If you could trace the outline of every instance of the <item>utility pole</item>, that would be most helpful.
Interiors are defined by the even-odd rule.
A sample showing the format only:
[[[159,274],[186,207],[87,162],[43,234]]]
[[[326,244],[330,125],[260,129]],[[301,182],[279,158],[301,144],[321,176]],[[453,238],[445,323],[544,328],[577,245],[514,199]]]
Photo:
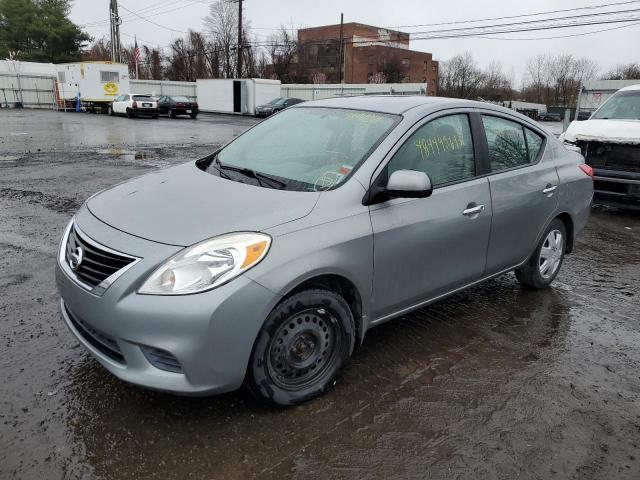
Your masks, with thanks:
[[[240,78],[242,77],[242,70],[243,46],[242,16],[243,11],[242,0],[238,0],[239,7],[238,20],[238,34],[237,57],[237,77]]]
[[[339,58],[339,83],[343,83],[343,57],[344,53],[343,50],[344,40],[343,33],[344,15],[345,14],[341,13],[340,31],[340,35]]]
[[[120,36],[119,27],[121,23],[121,20],[118,14],[118,7],[117,0],[110,0],[110,15],[111,37],[111,56],[113,62],[121,62]]]

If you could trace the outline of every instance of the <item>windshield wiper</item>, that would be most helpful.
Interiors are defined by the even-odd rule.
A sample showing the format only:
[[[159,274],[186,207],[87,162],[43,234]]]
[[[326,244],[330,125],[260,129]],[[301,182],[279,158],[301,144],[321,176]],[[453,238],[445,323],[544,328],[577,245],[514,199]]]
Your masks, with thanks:
[[[258,182],[260,186],[267,186],[271,188],[283,189],[286,187],[286,183],[270,176],[245,167],[239,167],[223,164],[222,164],[216,156],[215,163],[221,174],[223,170],[227,170],[237,172],[254,179]],[[265,184],[265,180],[272,183],[271,185]]]

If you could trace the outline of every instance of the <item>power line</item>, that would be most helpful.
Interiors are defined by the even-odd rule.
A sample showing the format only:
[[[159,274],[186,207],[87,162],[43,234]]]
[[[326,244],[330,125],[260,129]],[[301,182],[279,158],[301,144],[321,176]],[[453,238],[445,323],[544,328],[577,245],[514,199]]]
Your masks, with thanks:
[[[396,28],[413,28],[431,26],[438,26],[459,24],[472,23],[476,23],[484,21],[502,20],[535,16],[583,10],[605,8],[610,6],[625,5],[625,4],[638,3],[640,0],[629,0],[625,1],[605,4],[588,6],[568,9],[564,9],[515,15],[498,17],[492,17],[481,19],[464,20],[456,21],[423,24],[409,25],[400,25],[387,27],[391,29]]]
[[[514,38],[496,37],[483,37],[479,36],[474,38],[479,38],[491,40],[516,41],[528,41],[545,40],[565,38],[582,36],[589,35],[621,29],[630,27],[640,25],[640,21],[626,25],[620,26],[580,33],[547,37]]]
[[[503,23],[487,25],[483,25],[468,27],[435,30],[416,32],[411,32],[411,35],[438,33],[459,32],[490,28],[496,28],[510,26],[528,25],[547,22],[560,21],[565,21],[574,19],[605,16],[640,12],[640,8],[635,9],[619,10],[618,11],[602,12],[559,17],[535,20],[530,20],[515,22]]]
[[[133,14],[145,21],[161,28],[163,28],[170,31],[183,34],[187,34],[189,32],[171,28],[164,25],[159,24],[142,16],[137,13],[130,10],[123,6],[120,7],[124,9],[124,10]]]

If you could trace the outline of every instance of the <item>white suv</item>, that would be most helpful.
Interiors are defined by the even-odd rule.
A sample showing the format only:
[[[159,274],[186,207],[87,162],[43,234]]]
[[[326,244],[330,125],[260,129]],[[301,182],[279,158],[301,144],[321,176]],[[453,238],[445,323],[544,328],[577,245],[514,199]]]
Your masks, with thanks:
[[[157,100],[150,95],[128,94],[123,94],[114,99],[109,109],[109,115],[124,114],[129,118],[133,118],[140,115],[152,116],[154,118],[158,118],[158,113],[159,115]]]

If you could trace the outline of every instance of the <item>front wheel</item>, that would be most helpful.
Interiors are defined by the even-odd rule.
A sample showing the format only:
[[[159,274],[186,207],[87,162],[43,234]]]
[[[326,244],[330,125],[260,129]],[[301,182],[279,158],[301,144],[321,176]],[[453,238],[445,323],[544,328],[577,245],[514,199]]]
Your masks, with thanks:
[[[302,403],[320,395],[333,386],[336,375],[352,353],[355,341],[355,323],[349,306],[341,296],[328,290],[312,289],[293,295],[281,302],[269,315],[262,328],[254,345],[247,374],[246,384],[255,396],[262,400],[275,405],[288,406]]]
[[[108,113],[110,116],[114,116],[113,108],[110,105],[108,108]]]
[[[191,119],[195,119],[197,118],[197,114],[190,114]]]
[[[564,259],[567,242],[567,237],[565,225],[561,220],[555,219],[546,229],[535,251],[527,263],[515,271],[516,276],[519,282],[528,287],[539,289],[547,288],[554,280],[558,274]]]

